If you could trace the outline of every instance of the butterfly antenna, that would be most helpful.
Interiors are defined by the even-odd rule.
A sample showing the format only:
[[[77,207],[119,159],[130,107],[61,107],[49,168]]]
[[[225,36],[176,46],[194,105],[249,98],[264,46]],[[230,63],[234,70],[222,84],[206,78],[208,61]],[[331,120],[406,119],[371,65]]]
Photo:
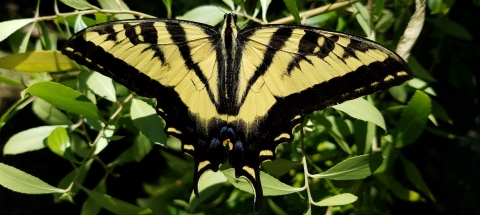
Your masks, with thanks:
[[[211,0],[209,1],[214,5],[221,11],[225,14],[227,13],[220,8],[220,7]]]

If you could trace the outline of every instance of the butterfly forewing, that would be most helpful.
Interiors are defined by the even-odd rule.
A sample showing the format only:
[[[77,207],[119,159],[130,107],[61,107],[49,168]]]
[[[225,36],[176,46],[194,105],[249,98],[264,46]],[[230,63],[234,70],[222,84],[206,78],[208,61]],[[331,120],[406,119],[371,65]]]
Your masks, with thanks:
[[[165,132],[181,139],[183,151],[194,158],[194,192],[198,195],[197,183],[201,175],[209,170],[217,171],[220,165],[228,158],[231,165],[235,169],[236,177],[243,177],[251,183],[255,194],[254,211],[261,210],[263,194],[260,177],[260,166],[262,162],[275,159],[277,145],[293,140],[292,129],[302,122],[304,115],[360,96],[387,89],[411,79],[412,74],[407,64],[395,53],[376,43],[357,36],[305,26],[281,25],[267,25],[240,30],[235,27],[235,14],[225,14],[227,22],[221,32],[210,26],[194,22],[162,19],[129,20],[106,23],[88,28],[73,36],[65,45],[61,52],[80,63],[109,77],[140,95],[157,99],[157,112],[166,122]]]

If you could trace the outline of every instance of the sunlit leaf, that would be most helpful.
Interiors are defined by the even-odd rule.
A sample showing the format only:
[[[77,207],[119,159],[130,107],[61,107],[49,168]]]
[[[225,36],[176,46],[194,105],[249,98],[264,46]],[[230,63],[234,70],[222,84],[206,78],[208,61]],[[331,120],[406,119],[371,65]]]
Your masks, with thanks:
[[[261,179],[263,192],[264,196],[271,196],[284,195],[305,190],[302,188],[298,188],[292,187],[281,182],[277,179],[263,172],[260,172],[260,177]],[[233,185],[239,189],[253,194],[253,189],[249,182],[242,178],[236,180],[234,170],[235,169],[231,168],[223,171],[222,172],[225,176]]]
[[[84,0],[61,0],[63,3],[75,9],[82,10],[88,9],[92,6],[86,1]]]
[[[378,109],[369,102],[361,98],[356,99],[347,101],[337,105],[333,106],[332,107],[338,110],[346,113],[352,117],[356,118],[360,120],[372,122],[383,129],[386,130],[385,122],[382,115]]]
[[[314,203],[315,205],[320,206],[331,206],[344,205],[349,204],[355,202],[358,198],[358,197],[352,194],[348,193],[342,193],[344,194],[339,194],[322,200],[319,202]]]
[[[86,97],[77,91],[57,83],[51,82],[40,82],[30,86],[26,91],[26,92],[41,98],[53,105],[63,110],[82,115],[103,121],[105,121],[99,112],[96,106]]]
[[[7,38],[9,36],[16,31],[21,28],[30,23],[34,22],[36,20],[33,18],[28,18],[24,19],[18,19],[1,22],[0,23],[0,29],[2,29],[0,32],[0,42]]]
[[[178,19],[193,21],[203,23],[214,26],[222,21],[223,21],[224,12],[222,11],[229,11],[228,9],[222,8],[220,6],[220,10],[218,7],[209,5],[207,6],[200,6],[193,9],[184,14],[184,15],[175,17]]]
[[[0,163],[0,184],[6,188],[17,192],[29,194],[36,194],[59,193],[64,193],[65,190],[51,186],[38,178],[31,175],[13,167],[2,163]]]
[[[339,163],[323,173],[317,174],[310,176],[313,178],[324,178],[334,180],[349,180],[362,179],[371,175],[381,164],[383,157],[379,154],[370,154],[368,155],[363,155],[350,158],[343,161]]]
[[[18,71],[29,72],[33,73],[42,72],[60,72],[77,68],[74,62],[64,55],[63,55],[58,51],[34,51],[20,54],[16,54],[10,55],[0,58],[0,68]]]
[[[199,200],[192,191],[192,194],[191,192],[189,203],[190,201],[190,211],[194,211],[198,204],[199,204],[208,198],[212,195],[219,189],[222,187],[227,180],[225,176],[220,172],[218,172],[208,171],[204,173],[200,179],[198,186],[198,189],[200,196]]]
[[[157,114],[153,107],[149,105],[145,102],[137,99],[133,99],[130,111],[132,119],[136,127],[146,136],[153,142],[157,142],[165,145],[167,138],[167,136],[164,131],[164,124],[160,117]]]
[[[4,147],[3,152],[6,156],[8,154],[12,155],[41,149],[45,147],[44,141],[57,126],[42,126],[33,128],[22,131],[12,136],[7,142]]]

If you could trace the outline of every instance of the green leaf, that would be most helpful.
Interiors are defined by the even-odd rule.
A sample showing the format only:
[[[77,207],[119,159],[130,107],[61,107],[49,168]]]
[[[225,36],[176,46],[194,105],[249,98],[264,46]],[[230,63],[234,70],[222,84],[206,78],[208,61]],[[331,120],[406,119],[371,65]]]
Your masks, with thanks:
[[[313,178],[322,178],[334,180],[351,180],[362,179],[368,177],[381,165],[383,157],[379,154],[370,154],[368,155],[363,155],[350,158],[343,161],[339,163],[323,173],[317,174],[310,176]]]
[[[419,63],[415,57],[411,56],[408,59],[408,63],[415,77],[417,77],[429,82],[436,82],[435,78],[432,77],[423,66]]]
[[[262,163],[262,165],[269,174],[273,175],[278,177],[288,172],[294,167],[300,165],[300,163],[298,162],[287,160],[280,158],[278,158],[273,161],[269,162],[266,162]]]
[[[294,18],[296,23],[299,24],[301,24],[301,19],[299,15],[298,8],[295,0],[284,0],[284,2],[287,8]]]
[[[162,0],[167,10],[167,15],[168,13],[167,17],[170,18],[172,13],[171,7],[172,5],[172,0]]]
[[[3,75],[0,75],[0,82],[1,82],[11,85],[18,86],[22,86],[22,83],[16,80]]]
[[[85,10],[91,8],[91,6],[87,1],[83,0],[61,0],[63,3],[75,9],[81,10]]]
[[[5,155],[10,154],[12,155],[41,149],[45,147],[44,140],[49,136],[52,131],[59,126],[41,126],[39,127],[33,128],[22,131],[12,136],[7,142],[4,147],[3,151]]]
[[[164,131],[164,123],[153,108],[145,102],[137,99],[133,99],[130,111],[133,122],[138,129],[153,142],[157,142],[161,144],[166,144],[167,136]]]
[[[36,116],[45,122],[52,125],[72,125],[72,123],[70,119],[62,112],[53,106],[51,104],[40,98],[36,98],[33,102],[32,107],[33,112],[37,115]]]
[[[75,183],[77,183],[82,184],[84,181],[86,177],[91,165],[94,159],[90,159],[87,161],[77,169],[73,170],[69,173],[59,182],[58,187],[68,187],[75,179]],[[74,197],[78,192],[80,188],[77,186],[73,186],[70,192],[71,197]],[[61,201],[62,194],[56,193],[54,193],[54,201],[57,203]],[[76,179],[75,177],[78,172],[78,176]]]
[[[110,101],[115,102],[116,100],[116,93],[111,79],[97,72],[91,72],[88,74],[88,78],[86,83],[89,89],[90,89],[96,94]]]
[[[361,98],[357,98],[357,99],[346,101],[340,104],[333,106],[332,107],[349,115],[357,119],[372,122],[386,131],[386,127],[385,122],[383,117],[379,110],[369,102]]]
[[[132,149],[133,151],[133,157],[135,160],[135,161],[139,162],[149,153],[153,146],[150,140],[141,132],[139,132],[134,141]]]
[[[199,195],[200,193],[200,198],[198,199],[192,191],[189,201],[190,205],[189,211],[194,211],[197,206],[202,202],[207,199],[212,195],[219,189],[222,187],[227,180],[225,176],[220,172],[206,171],[201,177],[198,185]]]
[[[421,196],[416,192],[405,188],[397,181],[389,176],[385,174],[378,174],[380,175],[376,175],[376,178],[386,186],[387,188],[391,190],[394,195],[398,198],[406,201],[415,202],[422,200]]]
[[[59,23],[65,23],[65,18],[68,25],[70,27],[75,28],[76,23],[78,20],[78,16],[72,16],[64,17],[60,16],[56,18]],[[102,23],[102,22],[97,20],[97,21],[91,18],[85,16],[81,16],[81,18],[83,22],[86,26],[90,26],[94,25],[98,23]],[[102,14],[95,13],[95,17],[102,16]],[[107,17],[105,16],[107,15],[103,14],[104,17]]]
[[[387,10],[381,17],[379,21],[376,24],[374,30],[382,33],[385,32],[391,27],[395,20],[394,15],[392,12]],[[384,1],[382,0],[381,0],[382,2]]]
[[[229,10],[221,7],[220,6],[220,11],[219,8],[215,6],[199,6],[189,11],[182,16],[178,16],[176,17],[177,19],[193,21],[203,23],[214,26],[222,21],[223,21],[224,12],[222,11],[227,11]]]
[[[414,142],[422,133],[428,119],[428,115],[430,114],[431,110],[431,104],[429,96],[421,91],[417,90],[409,102],[407,106],[403,111],[395,129],[392,134],[394,138],[395,147],[399,148],[410,144]]]
[[[374,8],[373,6],[374,13],[376,16],[380,16],[382,13],[384,9],[384,0],[375,0],[374,3]]]
[[[357,154],[360,155],[365,154],[369,154],[372,150],[372,145],[373,139],[375,136],[375,126],[373,123],[360,121],[361,120],[356,120],[354,123],[354,131],[355,143],[357,146]]]
[[[83,22],[82,15],[77,15],[75,21],[74,28],[74,32],[76,33],[86,28],[88,26]]]
[[[344,205],[349,204],[355,202],[358,198],[358,197],[352,194],[348,193],[342,193],[344,194],[340,194],[321,200],[320,202],[314,203],[314,205],[321,206],[331,206]]]
[[[101,206],[111,212],[121,215],[125,214],[126,215],[140,214],[142,215],[147,214],[151,214],[153,213],[149,208],[145,208],[139,207],[118,199],[112,197],[106,194],[102,194],[88,189],[84,187],[79,184],[75,184],[78,186],[84,191]]]
[[[265,23],[269,23],[268,22],[266,18],[266,16],[268,8],[268,7],[270,4],[272,0],[260,0],[260,2],[262,9],[262,19]]]
[[[77,91],[57,83],[51,82],[40,82],[30,86],[26,91],[26,92],[41,98],[53,105],[63,110],[93,118],[101,121],[106,122],[100,114],[96,106],[86,97]]]
[[[407,83],[403,83],[403,84],[389,88],[388,91],[393,98],[400,102],[405,103],[407,100],[407,87],[405,86],[409,85]]]
[[[442,0],[427,0],[427,4],[430,10],[431,10],[431,14],[435,14],[440,12],[441,7],[442,3]]]
[[[38,178],[24,172],[6,164],[0,163],[0,184],[6,188],[16,192],[24,193],[29,194],[37,194],[58,193],[65,193],[65,190],[51,186]]]
[[[130,10],[130,9],[125,3],[123,0],[114,0],[116,1],[108,0],[98,0],[98,1],[103,9],[120,10]],[[135,16],[131,14],[123,13],[125,14],[118,14],[114,15],[115,18],[119,20],[131,19],[135,19]]]
[[[33,73],[42,72],[60,72],[77,68],[74,62],[64,55],[63,55],[58,51],[34,51],[20,54],[16,54],[10,55],[0,58],[0,68],[18,71],[29,72]]]
[[[90,149],[88,146],[88,145],[84,139],[75,133],[71,133],[70,136],[70,141],[72,149],[76,154],[82,157],[83,157],[87,156]]]
[[[13,33],[19,29],[30,23],[34,22],[36,20],[33,18],[28,18],[24,19],[18,19],[1,22],[0,23],[0,30],[1,28],[0,35],[0,42],[7,38],[8,37]],[[1,62],[0,64],[1,66]]]
[[[353,3],[352,8],[353,8],[355,13],[355,17],[357,21],[367,36],[367,38],[372,39],[373,41],[372,35],[371,22],[371,18],[367,8],[362,4],[363,3],[358,2],[354,4]]]
[[[277,179],[261,171],[260,175],[262,186],[264,196],[273,196],[284,195],[297,192],[304,190],[304,188],[298,188],[292,187],[281,182]],[[253,190],[251,184],[246,180],[242,178],[238,179],[235,178],[234,168],[230,168],[222,172],[230,183],[232,183],[235,187],[239,189],[253,194]]]
[[[71,161],[77,162],[77,161],[70,146],[70,139],[69,137],[66,129],[62,127],[57,127],[57,128],[53,130],[47,139],[47,145],[54,153]]]
[[[86,201],[84,203],[82,207],[82,210],[81,215],[94,215],[99,214],[102,208],[92,197],[88,197]],[[105,194],[106,192],[106,179],[104,176],[96,186],[94,189],[94,191],[101,194]]]
[[[429,86],[429,84],[421,79],[417,78],[413,78],[413,79],[407,82],[410,87],[420,90],[424,91],[424,92],[429,94],[435,96],[437,95],[433,88]]]
[[[466,28],[459,24],[455,22],[450,20],[445,19],[443,20],[435,23],[437,28],[441,30],[446,34],[452,37],[465,40],[468,41],[472,41],[473,39],[472,35],[469,32]]]
[[[434,202],[436,201],[435,198],[431,192],[427,185],[424,181],[420,172],[413,163],[402,157],[401,158],[403,165],[404,170],[409,181],[420,191],[426,195]]]

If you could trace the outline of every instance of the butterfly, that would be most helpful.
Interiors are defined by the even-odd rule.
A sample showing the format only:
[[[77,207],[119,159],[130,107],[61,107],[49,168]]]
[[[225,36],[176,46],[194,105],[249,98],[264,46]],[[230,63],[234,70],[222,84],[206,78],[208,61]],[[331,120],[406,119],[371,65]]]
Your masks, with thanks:
[[[260,179],[260,166],[262,162],[274,160],[276,156],[276,148],[279,144],[293,140],[292,130],[303,121],[305,115],[345,101],[386,89],[403,83],[412,78],[412,72],[404,60],[394,52],[377,43],[358,36],[306,26],[294,25],[265,25],[240,29],[236,25],[236,13],[227,13],[224,17],[224,23],[221,29],[200,23],[170,19],[146,19],[113,21],[89,27],[72,36],[64,45],[61,52],[80,64],[111,78],[141,96],[157,99],[156,112],[166,122],[165,133],[181,139],[183,152],[194,158],[194,193],[199,196],[197,181],[207,170],[218,171],[220,165],[228,161],[235,170],[235,176],[244,178],[251,183],[254,193],[254,211],[261,211],[263,194]]]

